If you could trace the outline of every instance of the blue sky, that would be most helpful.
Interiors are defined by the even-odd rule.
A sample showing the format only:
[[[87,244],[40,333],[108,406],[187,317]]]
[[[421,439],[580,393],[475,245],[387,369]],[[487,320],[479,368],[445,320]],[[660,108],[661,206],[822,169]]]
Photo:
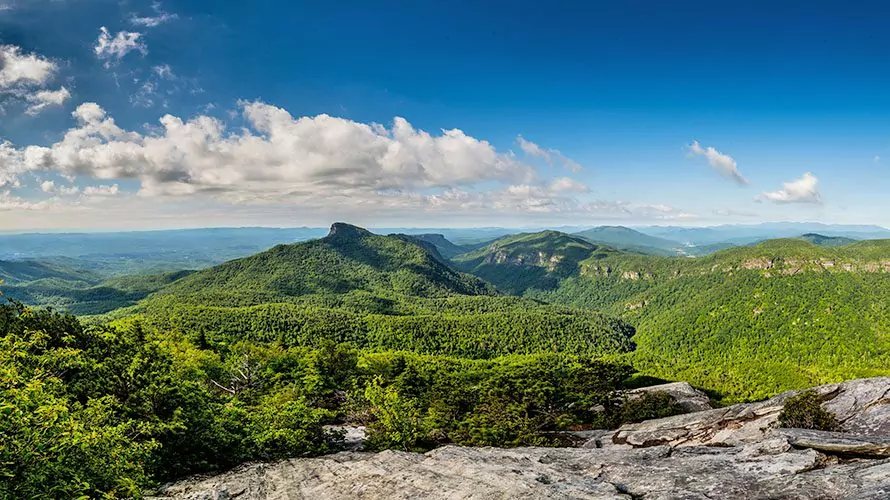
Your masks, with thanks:
[[[890,158],[890,8],[875,2],[567,2],[260,2],[60,0],[0,0],[0,229],[127,228],[252,225],[326,225],[336,219],[374,226],[509,226],[627,224],[703,225],[788,220],[890,225],[888,162]]]

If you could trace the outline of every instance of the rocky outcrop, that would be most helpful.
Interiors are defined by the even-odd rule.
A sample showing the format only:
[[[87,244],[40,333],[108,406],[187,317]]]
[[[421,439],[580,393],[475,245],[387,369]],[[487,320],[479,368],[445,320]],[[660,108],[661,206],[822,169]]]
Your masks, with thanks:
[[[591,431],[584,448],[522,448],[512,449],[443,447],[424,454],[390,451],[375,454],[348,452],[312,459],[296,459],[267,464],[249,464],[215,477],[193,479],[162,487],[153,498],[201,500],[242,499],[405,499],[428,498],[463,499],[530,499],[561,498],[608,499],[890,499],[890,459],[880,458],[890,456],[890,378],[876,378],[817,387],[826,408],[835,413],[844,428],[844,433],[775,428],[783,402],[794,393],[785,393],[767,401],[708,410],[625,426],[617,431]],[[679,394],[694,395],[695,390],[671,383]]]
[[[284,461],[270,464],[252,464],[216,477],[179,483],[162,489],[156,499],[218,500],[227,499],[384,499],[388,500],[433,498],[456,499],[703,499],[886,499],[890,493],[890,460],[875,460],[836,464],[814,450],[795,450],[785,441],[776,440],[737,448],[693,447],[674,449],[664,446],[641,449],[562,449],[530,448],[506,449],[444,447],[425,454],[387,451],[376,454],[344,453],[321,458]]]
[[[627,392],[626,397],[631,400],[642,396],[646,394],[657,393],[663,393],[670,396],[687,412],[698,412],[712,409],[708,396],[703,392],[694,388],[687,382],[677,382],[672,383],[634,389]]]
[[[790,391],[762,402],[735,405],[728,407],[680,415],[623,426],[613,436],[612,443],[640,447],[656,445],[683,446],[705,445],[712,446],[731,446],[762,441],[771,429],[775,428],[785,401],[799,391]],[[823,401],[823,407],[835,414],[845,431],[864,437],[879,437],[890,436],[890,376],[825,385],[815,388]]]

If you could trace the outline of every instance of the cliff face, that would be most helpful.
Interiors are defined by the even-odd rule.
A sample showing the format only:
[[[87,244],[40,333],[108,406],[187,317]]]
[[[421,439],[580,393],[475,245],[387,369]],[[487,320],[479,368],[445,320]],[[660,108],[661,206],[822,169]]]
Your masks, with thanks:
[[[764,402],[702,411],[626,426],[616,431],[593,432],[581,448],[527,448],[508,449],[444,447],[424,454],[389,451],[374,454],[350,452],[312,459],[296,459],[267,464],[251,464],[215,477],[188,480],[166,486],[157,493],[157,499],[382,499],[447,498],[462,499],[527,498],[660,499],[884,499],[890,497],[890,456],[890,378],[876,378],[817,387],[825,408],[835,413],[845,432],[823,432],[776,428],[776,419],[789,392]]]

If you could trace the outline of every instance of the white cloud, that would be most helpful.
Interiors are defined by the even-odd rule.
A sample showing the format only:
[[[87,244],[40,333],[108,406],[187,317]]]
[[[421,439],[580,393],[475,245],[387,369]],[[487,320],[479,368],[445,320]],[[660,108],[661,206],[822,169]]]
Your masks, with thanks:
[[[33,53],[29,54],[23,53],[20,47],[9,45],[0,45],[0,91],[7,90],[20,85],[43,86],[53,77],[58,68],[55,62]]]
[[[13,187],[17,187],[21,185],[19,175],[27,171],[22,152],[16,149],[12,143],[0,140],[0,188]]]
[[[119,187],[116,183],[112,185],[108,185],[90,186],[83,188],[83,195],[89,197],[95,196],[100,197],[114,196],[120,193]]]
[[[881,159],[880,156],[876,155],[873,157],[873,161],[876,163],[880,162]]]
[[[561,177],[553,180],[550,185],[550,189],[555,192],[568,192],[585,193],[590,191],[588,186],[580,182],[570,178],[565,177]]]
[[[130,96],[130,101],[134,106],[148,108],[154,106],[157,95],[158,86],[157,82],[149,80],[144,82],[136,93]]]
[[[158,78],[169,80],[174,80],[176,77],[171,68],[168,64],[153,66],[152,70]]]
[[[114,63],[119,61],[129,53],[136,50],[144,55],[148,52],[145,44],[141,39],[142,33],[121,31],[112,37],[107,28],[102,26],[96,44],[93,49],[95,54],[98,58],[106,61],[104,66],[109,67]]]
[[[553,149],[544,149],[537,144],[524,138],[520,135],[515,139],[520,148],[526,155],[542,159],[551,166],[557,161],[564,166],[576,172],[582,169],[581,165],[562,154],[559,150]]]
[[[80,191],[79,187],[75,186],[57,186],[54,181],[50,180],[46,180],[48,181],[43,181],[40,185],[42,191],[46,193],[52,193],[61,195],[65,196],[72,195],[79,193]]]
[[[130,23],[137,26],[141,26],[151,28],[155,27],[178,18],[178,14],[173,14],[163,11],[160,2],[154,2],[152,6],[155,16],[138,16],[134,14],[129,18]]]
[[[740,184],[744,185],[748,184],[748,180],[742,175],[737,166],[736,162],[731,156],[721,153],[713,147],[702,148],[698,141],[694,141],[688,148],[689,152],[695,155],[704,156],[707,160],[710,167],[718,172],[722,175],[735,181]]]
[[[527,181],[533,177],[533,169],[500,152],[487,142],[471,137],[456,129],[443,131],[438,137],[415,129],[405,120],[397,117],[390,129],[323,115],[295,118],[282,109],[259,102],[241,103],[241,112],[250,129],[231,131],[220,120],[201,115],[186,122],[169,114],[161,118],[161,128],[152,135],[123,130],[95,103],[82,104],[72,113],[79,125],[69,130],[59,142],[48,147],[32,146],[19,150],[26,169],[52,171],[70,176],[83,175],[98,179],[138,179],[144,195],[181,195],[201,193],[245,203],[291,198],[306,193],[331,193],[349,190],[373,193],[388,190],[409,190],[466,185],[484,181]]]
[[[57,205],[57,200],[53,198],[37,201],[29,201],[15,195],[8,190],[0,191],[0,211],[11,211],[15,212],[28,211],[42,211],[52,208]]]
[[[260,102],[242,102],[231,126],[221,120],[202,114],[186,121],[171,115],[162,116],[159,126],[137,131],[123,129],[97,103],[83,103],[71,114],[77,123],[56,144],[15,147],[7,142],[0,147],[0,186],[16,187],[25,174],[59,176],[74,182],[99,181],[79,191],[44,182],[59,218],[70,208],[81,210],[77,222],[91,220],[93,225],[106,224],[100,215],[80,216],[114,208],[115,217],[147,221],[174,206],[180,212],[206,206],[214,218],[222,214],[251,214],[252,220],[269,222],[271,213],[292,221],[344,219],[358,222],[369,217],[416,221],[428,214],[448,219],[463,218],[476,221],[509,220],[557,220],[568,215],[586,220],[655,220],[686,219],[694,216],[675,207],[589,199],[589,186],[568,177],[543,178],[509,152],[499,152],[492,144],[455,129],[432,134],[415,128],[405,119],[396,117],[390,126],[362,123],[326,115],[294,117],[285,110]],[[30,218],[31,224],[48,225],[43,219]],[[80,192],[81,197],[62,197]]]
[[[818,178],[809,172],[807,172],[801,177],[791,182],[783,183],[783,188],[779,190],[771,192],[764,192],[756,198],[759,200],[763,200],[781,204],[794,203],[800,203],[821,204],[822,200],[821,195],[818,190]]]
[[[26,111],[27,114],[34,115],[38,114],[49,107],[63,105],[71,96],[70,92],[64,86],[59,89],[54,91],[48,90],[40,90],[27,95],[26,99],[30,104]]]

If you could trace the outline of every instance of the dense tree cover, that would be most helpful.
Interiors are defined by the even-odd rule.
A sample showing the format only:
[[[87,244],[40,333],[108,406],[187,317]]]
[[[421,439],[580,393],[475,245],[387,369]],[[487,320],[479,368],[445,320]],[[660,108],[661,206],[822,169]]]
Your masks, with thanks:
[[[241,259],[237,259],[190,275],[164,288],[158,295],[174,295],[178,300],[205,305],[253,305],[266,303],[301,301],[313,296],[336,296],[349,293],[364,292],[377,300],[391,300],[406,297],[443,297],[457,295],[492,295],[496,293],[491,286],[475,277],[457,272],[426,244],[405,236],[380,236],[347,224],[335,224],[327,237],[303,243],[277,246],[265,252]]]
[[[510,354],[530,354],[542,352],[559,352],[597,356],[627,352],[633,348],[630,338],[634,331],[625,322],[591,311],[581,311],[542,306],[529,301],[521,301],[496,310],[492,305],[500,305],[503,301],[492,299],[489,308],[465,312],[460,309],[462,302],[451,300],[457,306],[454,310],[443,306],[439,311],[409,315],[389,315],[292,304],[265,304],[260,306],[227,308],[184,304],[168,304],[159,311],[151,310],[144,315],[145,320],[161,329],[182,332],[195,342],[216,348],[243,340],[267,342],[275,341],[288,346],[312,346],[324,341],[349,342],[364,348],[379,349],[401,349],[430,354],[441,354],[474,358],[488,358]],[[483,304],[478,301],[473,301],[477,307]],[[535,306],[519,308],[520,304]]]
[[[730,249],[702,258],[666,258],[620,255],[581,262],[582,273],[562,281],[558,289],[529,294],[545,301],[602,310],[622,317],[636,327],[636,350],[631,356],[636,367],[645,373],[668,379],[687,381],[722,393],[728,401],[758,399],[788,390],[853,378],[890,374],[890,312],[887,308],[890,286],[887,276],[890,251],[889,241],[863,241],[836,248],[819,247],[802,240],[774,240],[750,247]]]
[[[338,449],[341,436],[324,425],[354,421],[368,425],[371,445],[378,448],[423,449],[445,443],[489,445],[558,444],[560,430],[615,425],[634,416],[615,393],[631,373],[630,367],[580,356],[544,354],[477,360],[392,351],[374,352],[360,350],[348,344],[321,341],[312,347],[293,347],[277,342],[241,341],[205,347],[173,331],[161,331],[134,318],[87,327],[71,316],[9,304],[0,308],[0,498],[138,497],[151,484],[193,473],[217,471],[245,461],[316,455]]]
[[[512,235],[501,238],[477,250],[454,257],[453,262],[460,269],[473,274],[493,284],[501,291],[513,294],[521,294],[530,289],[545,290],[556,288],[561,279],[577,274],[579,270],[579,263],[595,255],[600,257],[616,253],[613,249],[587,241],[582,238],[555,231],[544,231],[536,233]]]

